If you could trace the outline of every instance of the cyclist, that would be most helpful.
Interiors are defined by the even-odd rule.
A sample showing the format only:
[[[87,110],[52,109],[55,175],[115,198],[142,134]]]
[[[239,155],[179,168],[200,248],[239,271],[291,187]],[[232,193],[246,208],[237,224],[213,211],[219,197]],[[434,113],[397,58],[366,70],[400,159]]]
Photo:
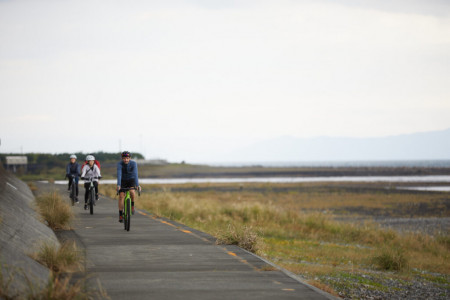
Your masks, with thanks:
[[[70,162],[67,164],[66,169],[66,178],[68,178],[68,189],[70,192],[72,181],[72,175],[75,179],[76,187],[76,198],[75,202],[79,204],[78,197],[79,190],[78,187],[79,177],[81,172],[80,167],[80,165],[76,162],[77,158],[76,154],[72,154],[71,156],[70,154]]]
[[[96,197],[96,201],[98,201],[99,200],[98,195],[98,181],[101,177],[100,169],[98,167],[95,163],[95,157],[92,155],[87,155],[86,157],[86,161],[88,161],[88,164],[84,166],[82,171],[81,178],[81,179],[85,180],[84,186],[85,188],[85,203],[84,207],[85,211],[88,208],[87,203],[89,195],[90,180],[91,181],[92,179],[95,189]]]
[[[135,197],[135,190],[136,188],[141,189],[139,185],[138,176],[138,170],[137,163],[131,159],[131,155],[129,151],[125,151],[121,153],[122,161],[118,162],[117,167],[117,190],[119,193],[119,199],[118,203],[119,211],[119,222],[123,223],[123,203],[125,195],[123,188],[134,188],[130,190],[131,201],[132,205],[132,212],[134,215],[135,209],[134,201]]]

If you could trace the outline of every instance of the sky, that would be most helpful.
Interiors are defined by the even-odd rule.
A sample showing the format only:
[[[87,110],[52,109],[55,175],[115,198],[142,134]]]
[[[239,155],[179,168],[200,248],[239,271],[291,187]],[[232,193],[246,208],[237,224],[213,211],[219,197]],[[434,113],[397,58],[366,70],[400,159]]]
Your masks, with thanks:
[[[297,137],[377,137],[447,129],[450,125],[450,0],[373,0],[243,0],[95,1],[42,1],[0,0],[0,152],[50,152],[137,151],[149,158],[194,162],[225,160],[224,154],[258,142],[284,136]]]

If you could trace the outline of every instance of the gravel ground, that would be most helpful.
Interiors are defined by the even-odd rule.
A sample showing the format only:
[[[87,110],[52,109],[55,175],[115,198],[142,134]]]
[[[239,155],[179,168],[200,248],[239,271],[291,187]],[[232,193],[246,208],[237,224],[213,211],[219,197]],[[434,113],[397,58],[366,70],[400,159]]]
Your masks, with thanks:
[[[322,281],[334,287],[341,287],[336,290],[343,299],[430,299],[449,299],[450,295],[449,285],[444,283],[431,282],[419,276],[409,281],[392,278],[386,278],[386,276],[378,275],[374,273],[369,275],[366,274],[343,278],[339,277],[325,276],[321,277]],[[446,279],[447,283],[449,279],[447,275]]]
[[[448,234],[450,231],[450,220],[449,216],[444,218],[375,218],[374,221],[378,223],[383,227],[391,228],[398,231],[403,232],[407,231],[412,232],[425,233],[430,235],[443,234]]]

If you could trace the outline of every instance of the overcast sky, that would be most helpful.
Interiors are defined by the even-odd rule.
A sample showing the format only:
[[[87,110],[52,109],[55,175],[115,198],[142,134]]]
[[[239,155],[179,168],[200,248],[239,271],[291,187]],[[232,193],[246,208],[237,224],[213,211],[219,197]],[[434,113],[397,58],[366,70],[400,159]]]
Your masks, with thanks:
[[[442,0],[349,0],[243,1],[186,0],[164,1],[26,1],[0,0],[0,152],[28,152],[117,151],[125,149],[142,152],[147,158],[160,157],[175,161],[221,161],[220,154],[259,141],[282,136],[305,137],[324,136],[375,137],[445,129],[450,127],[450,1]]]

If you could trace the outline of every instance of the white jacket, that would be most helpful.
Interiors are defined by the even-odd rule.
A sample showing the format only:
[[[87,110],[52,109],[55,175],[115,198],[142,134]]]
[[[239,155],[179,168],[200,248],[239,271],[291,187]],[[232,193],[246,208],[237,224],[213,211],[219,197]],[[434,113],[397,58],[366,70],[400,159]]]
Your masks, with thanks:
[[[83,165],[81,177],[84,177],[85,179],[85,183],[91,181],[89,180],[93,177],[101,177],[101,175],[100,170],[96,164],[95,163],[92,169],[89,165],[90,164],[86,164],[84,167]],[[93,179],[93,181],[98,181],[98,179]]]

